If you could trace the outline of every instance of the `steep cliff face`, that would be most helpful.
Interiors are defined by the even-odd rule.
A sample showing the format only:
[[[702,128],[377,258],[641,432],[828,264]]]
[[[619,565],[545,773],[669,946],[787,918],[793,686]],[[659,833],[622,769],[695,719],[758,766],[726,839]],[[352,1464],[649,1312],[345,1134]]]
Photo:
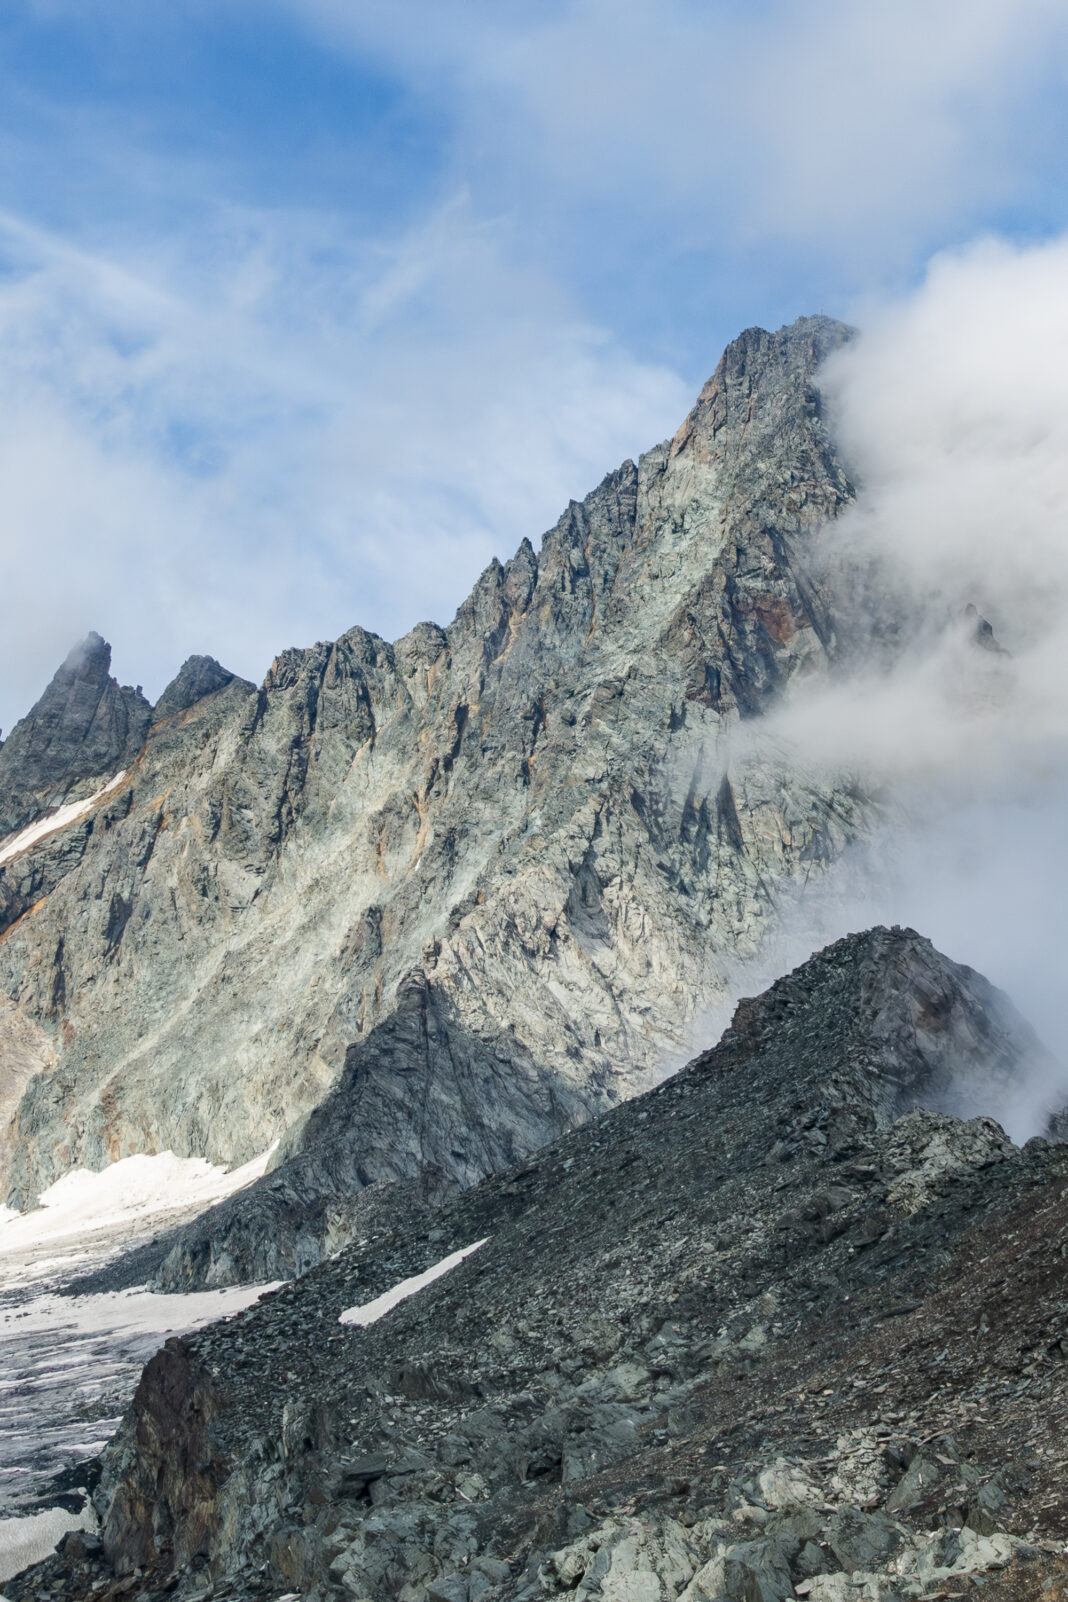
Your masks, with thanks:
[[[392,645],[356,627],[336,642],[282,653],[259,690],[195,669],[163,699],[120,787],[74,823],[0,865],[0,990],[52,1053],[47,1070],[29,1079],[8,1137],[7,1193],[19,1205],[73,1164],[95,1167],[133,1151],[167,1149],[229,1163],[249,1158],[283,1136],[293,1157],[323,1123],[301,1124],[339,1086],[345,1172],[358,1183],[403,1181],[425,1170],[466,1185],[657,1077],[686,1040],[696,1009],[721,993],[727,961],[755,949],[781,898],[835,857],[866,823],[867,802],[761,760],[731,761],[731,730],[758,715],[793,676],[823,672],[834,646],[834,619],[795,561],[807,541],[852,495],[824,428],[812,375],[848,330],[816,317],[774,334],[752,329],[733,343],[675,438],[613,473],[582,503],[572,503],[536,552],[526,540],[508,564],[491,563],[447,630],[425,623]]]

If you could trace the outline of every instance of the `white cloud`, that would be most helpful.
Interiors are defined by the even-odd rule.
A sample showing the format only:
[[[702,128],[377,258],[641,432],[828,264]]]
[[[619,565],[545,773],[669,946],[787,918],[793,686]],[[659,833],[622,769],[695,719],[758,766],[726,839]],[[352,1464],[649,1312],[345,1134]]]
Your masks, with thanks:
[[[581,495],[611,466],[672,430],[689,400],[681,381],[665,369],[638,362],[602,331],[580,320],[561,291],[531,268],[516,266],[507,235],[478,223],[462,196],[399,238],[355,241],[337,222],[310,214],[219,213],[212,243],[165,241],[124,257],[93,255],[7,217],[0,220],[0,399],[6,423],[0,442],[0,624],[6,641],[4,726],[25,709],[77,635],[94,626],[114,641],[117,671],[156,694],[189,651],[208,651],[255,679],[282,646],[335,635],[356,622],[394,636],[426,616],[446,622],[485,562],[552,524],[569,495]]]
[[[842,453],[858,481],[858,503],[827,534],[819,562],[832,574],[844,567],[865,586],[873,637],[885,636],[887,618],[893,616],[892,672],[883,671],[884,650],[870,652],[821,697],[802,690],[781,716],[802,738],[812,760],[835,762],[846,752],[874,777],[1016,770],[1068,739],[1068,345],[1068,238],[1026,249],[989,241],[935,260],[921,289],[873,318],[861,338],[832,356],[821,378]],[[1004,654],[978,648],[969,605],[989,620]]]
[[[858,644],[828,685],[799,684],[762,726],[749,726],[735,744],[735,760],[768,753],[824,778],[854,777],[887,803],[888,828],[792,916],[764,967],[780,971],[832,937],[881,921],[916,926],[957,961],[969,962],[1006,990],[1068,1064],[1068,523],[1068,239],[1026,249],[989,242],[937,259],[919,290],[875,315],[861,337],[831,358],[822,375],[841,447],[858,483],[856,505],[828,530],[814,566],[826,580],[860,579]],[[1046,1100],[1068,1100],[1068,1071],[1060,1082],[1024,1085],[1017,1099],[994,1109],[1017,1138],[1035,1132]],[[1002,653],[981,647],[970,604],[991,621]]]
[[[462,0],[408,0],[402,7],[329,0],[288,0],[289,8],[332,41],[384,60],[422,94],[448,104],[455,117],[455,159],[499,206],[511,188],[537,208],[541,189],[570,230],[582,199],[622,216],[637,235],[670,216],[674,249],[712,249],[721,264],[739,252],[800,246],[823,264],[880,281],[1020,194],[1058,180],[1065,119],[1058,105],[1068,64],[1068,16],[1059,0],[891,0],[857,7],[848,0],[775,0],[759,7],[709,6],[683,0],[580,0],[543,7],[491,7]]]

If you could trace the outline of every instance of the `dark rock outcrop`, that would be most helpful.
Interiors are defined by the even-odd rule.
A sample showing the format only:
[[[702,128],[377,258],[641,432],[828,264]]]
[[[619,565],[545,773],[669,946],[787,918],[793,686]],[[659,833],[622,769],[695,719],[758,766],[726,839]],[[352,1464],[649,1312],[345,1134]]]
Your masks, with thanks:
[[[194,654],[188,658],[176,676],[165,689],[152,711],[155,720],[176,715],[189,709],[206,696],[226,687],[235,681],[250,694],[256,687],[247,681],[239,680],[212,657]]]

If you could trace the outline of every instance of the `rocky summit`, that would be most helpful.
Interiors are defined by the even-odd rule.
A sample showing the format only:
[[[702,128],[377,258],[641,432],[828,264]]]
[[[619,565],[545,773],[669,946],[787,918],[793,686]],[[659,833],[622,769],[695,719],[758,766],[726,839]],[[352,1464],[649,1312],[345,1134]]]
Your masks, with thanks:
[[[0,748],[0,836],[13,835],[55,807],[93,793],[140,753],[151,719],[151,707],[139,688],[120,687],[110,675],[111,647],[97,634],[91,633],[65,660],[31,713],[19,722]]]
[[[211,1283],[308,1267],[377,1215],[473,1184],[660,1078],[689,1054],[698,1016],[723,999],[735,963],[755,951],[787,901],[869,827],[877,807],[850,782],[826,783],[735,737],[793,681],[831,672],[837,647],[835,608],[806,561],[814,536],[853,496],[823,419],[815,374],[850,331],[826,318],[806,318],[775,334],[753,328],[734,341],[674,438],[612,473],[541,540],[488,567],[448,628],[425,622],[392,645],[357,627],[335,642],[281,653],[258,690],[204,658],[191,658],[154,708],[108,679],[108,648],[95,636],[76,652],[0,753],[0,797],[11,838],[0,843],[1,1194],[21,1209],[64,1173],[149,1150],[237,1165],[281,1143],[254,1203],[225,1212],[156,1267],[165,1284]]]
[[[9,1597],[366,1598],[378,1602],[547,1602],[567,1596],[606,1602],[869,1602],[982,1594],[992,1598],[1059,1596],[1066,1582],[1065,1428],[1068,1406],[1068,1153],[1041,1137],[1018,1150],[990,1118],[961,1119],[939,1109],[961,1096],[1043,1066],[1043,1048],[1000,993],[909,930],[879,928],[841,940],[738,1009],[724,1039],[672,1079],[424,1215],[375,1230],[234,1319],[165,1346],[146,1368],[130,1410],[94,1473],[101,1535],[68,1535],[57,1557],[9,1584]],[[412,1278],[411,1294],[372,1322],[375,1298]]]

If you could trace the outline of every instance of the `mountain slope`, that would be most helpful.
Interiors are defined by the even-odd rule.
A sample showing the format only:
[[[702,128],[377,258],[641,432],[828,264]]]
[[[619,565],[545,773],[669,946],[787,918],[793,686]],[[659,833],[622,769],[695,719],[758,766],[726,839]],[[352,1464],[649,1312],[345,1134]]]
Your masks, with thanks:
[[[910,931],[877,929],[839,941],[739,1010],[722,1042],[665,1085],[567,1136],[520,1168],[476,1186],[414,1230],[382,1228],[232,1321],[168,1345],[146,1368],[133,1405],[102,1463],[103,1549],[85,1561],[77,1545],[51,1569],[68,1595],[134,1573],[141,1595],[279,1596],[456,1602],[557,1596],[671,1598],[779,1601],[813,1578],[817,1602],[924,1595],[949,1574],[1003,1563],[1027,1531],[1065,1536],[1058,1436],[1068,1419],[1063,1348],[1068,1310],[1068,1214],[1064,1150],[1037,1139],[1019,1152],[989,1118],[964,1121],[928,1108],[1033,1069],[1043,1050],[1000,993]],[[338,1324],[340,1312],[484,1239],[462,1264],[366,1329]],[[10,1592],[34,1597],[45,1575],[35,1574]]]
[[[333,644],[282,653],[257,692],[237,681],[196,683],[161,706],[120,787],[81,820],[0,865],[0,983],[21,1028],[38,1031],[42,1071],[27,1084],[8,1137],[7,1194],[20,1206],[66,1169],[160,1148],[238,1163],[286,1134],[296,1155],[303,1121],[337,1085],[358,1083],[359,1108],[344,1161],[359,1183],[405,1181],[427,1171],[466,1185],[658,1077],[685,1045],[697,1005],[717,999],[730,961],[756,948],[780,898],[835,857],[871,815],[865,799],[755,759],[731,761],[731,730],[759,713],[794,675],[824,672],[834,645],[834,623],[798,561],[808,539],[852,494],[824,428],[812,375],[848,330],[814,317],[774,334],[752,329],[732,344],[675,439],[610,475],[583,503],[572,503],[536,554],[526,541],[508,564],[491,563],[447,630],[424,623],[393,646],[357,628]]]
[[[101,1285],[135,1285],[151,1274],[165,1290],[188,1289],[242,1280],[267,1282],[302,1272],[345,1241],[387,1222],[396,1229],[406,1208],[411,1230],[430,1227],[419,1215],[419,1197],[398,1196],[395,1184],[368,1188],[363,1162],[368,1101],[379,1100],[395,1108],[393,1130],[403,1127],[403,1102],[410,1082],[406,1069],[434,1027],[425,990],[403,999],[396,1016],[369,1037],[335,1089],[283,1149],[278,1165],[262,1179],[103,1275]],[[804,971],[804,1027],[796,1043],[788,1007],[776,1013],[769,997],[759,1003],[761,1023],[771,1015],[779,1052],[797,1052],[798,1095],[805,1094],[806,1031],[815,1016],[832,1040],[835,1057],[822,1063],[828,1083],[839,1065],[853,1076],[861,1066],[874,1075],[865,1085],[882,1098],[872,1108],[883,1121],[915,1101],[945,1112],[1003,1104],[1005,1087],[1020,1083],[1026,1071],[1052,1085],[1057,1077],[1053,1061],[997,994],[979,975],[949,967],[923,944],[872,937],[847,1004],[856,1010],[848,1017],[835,989],[842,982],[839,968],[811,962]],[[420,1195],[424,1208],[439,1206],[448,1192],[438,1169],[425,1171]],[[736,1035],[747,1013],[744,1003],[733,1020]],[[788,996],[790,981],[783,980],[772,996]],[[507,1105],[508,1086],[502,1086],[499,1097]]]

